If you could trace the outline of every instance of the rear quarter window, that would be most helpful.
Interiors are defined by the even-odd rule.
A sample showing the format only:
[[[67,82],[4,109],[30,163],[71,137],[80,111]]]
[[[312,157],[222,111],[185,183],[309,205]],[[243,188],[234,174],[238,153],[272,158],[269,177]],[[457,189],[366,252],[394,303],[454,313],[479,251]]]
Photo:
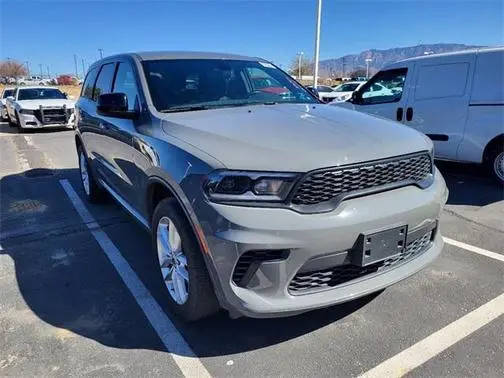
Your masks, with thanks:
[[[455,97],[460,97],[465,95],[468,77],[469,63],[461,63],[455,63],[432,65],[425,65],[419,67],[415,89],[415,100],[422,100],[438,98]]]
[[[93,95],[93,89],[97,74],[97,69],[93,67],[88,73],[83,84],[81,95],[81,97],[86,97],[84,98],[92,99]]]
[[[504,51],[495,51],[477,54],[476,68],[473,81],[473,87],[471,99],[471,103],[488,104],[500,104],[504,103]]]

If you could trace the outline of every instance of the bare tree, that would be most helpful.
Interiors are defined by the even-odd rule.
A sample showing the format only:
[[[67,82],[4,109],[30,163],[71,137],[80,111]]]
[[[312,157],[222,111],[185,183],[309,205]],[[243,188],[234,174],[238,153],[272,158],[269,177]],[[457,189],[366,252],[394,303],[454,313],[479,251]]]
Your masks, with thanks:
[[[25,66],[21,63],[16,61],[10,60],[6,61],[1,61],[0,64],[0,77],[9,78],[16,78],[27,75],[27,71]]]
[[[305,58],[300,61],[298,56],[297,56],[292,59],[292,60],[289,66],[289,68],[288,72],[292,75],[296,76],[296,78],[299,74],[299,71],[301,71],[301,75],[313,75],[313,64],[311,60],[306,58]]]

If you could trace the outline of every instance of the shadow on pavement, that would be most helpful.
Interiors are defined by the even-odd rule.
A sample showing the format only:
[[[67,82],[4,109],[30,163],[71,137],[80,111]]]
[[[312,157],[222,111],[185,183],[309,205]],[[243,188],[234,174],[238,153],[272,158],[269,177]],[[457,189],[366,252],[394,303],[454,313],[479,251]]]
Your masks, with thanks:
[[[483,206],[504,200],[504,186],[497,183],[481,165],[475,164],[465,164],[450,162],[436,161],[436,165],[443,175],[450,192],[447,205],[460,205]]]
[[[26,304],[34,314],[44,322],[57,327],[56,336],[68,337],[81,336],[114,348],[164,350],[162,344],[127,288],[76,212],[59,183],[59,179],[69,179],[76,191],[82,195],[77,169],[53,171],[52,175],[30,178],[29,172],[3,177],[0,181],[1,230],[0,239],[3,249],[0,253],[9,255],[14,262],[17,286]],[[222,312],[211,318],[192,324],[184,324],[174,319],[179,329],[198,356],[218,356],[258,349],[296,338],[342,319],[373,300],[379,293],[349,303],[288,318],[276,319],[242,319],[231,320],[226,313]],[[114,203],[110,202],[100,205],[86,205],[100,225],[118,247],[135,272],[168,314],[166,303],[167,294],[153,259],[147,254],[138,253],[149,249],[149,236]],[[23,331],[36,335],[37,324],[25,324],[21,318],[17,320],[17,328],[27,328]],[[117,238],[114,229],[122,236]]]

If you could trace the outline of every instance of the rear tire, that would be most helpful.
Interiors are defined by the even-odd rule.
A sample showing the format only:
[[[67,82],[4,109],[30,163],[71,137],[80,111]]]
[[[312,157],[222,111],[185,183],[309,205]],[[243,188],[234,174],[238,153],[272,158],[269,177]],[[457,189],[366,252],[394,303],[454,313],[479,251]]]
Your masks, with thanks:
[[[183,320],[187,322],[195,321],[211,315],[218,311],[219,307],[200,247],[192,229],[184,213],[175,199],[167,198],[159,202],[154,211],[152,222],[152,244],[155,259],[167,290],[168,303],[170,310]]]
[[[500,145],[493,149],[489,155],[488,168],[491,173],[496,181],[501,184],[504,184],[504,146]]]
[[[87,200],[92,203],[98,203],[103,201],[104,197],[104,192],[97,182],[89,165],[89,162],[86,154],[82,146],[78,145],[77,150],[79,165],[79,169],[81,181],[82,186]]]

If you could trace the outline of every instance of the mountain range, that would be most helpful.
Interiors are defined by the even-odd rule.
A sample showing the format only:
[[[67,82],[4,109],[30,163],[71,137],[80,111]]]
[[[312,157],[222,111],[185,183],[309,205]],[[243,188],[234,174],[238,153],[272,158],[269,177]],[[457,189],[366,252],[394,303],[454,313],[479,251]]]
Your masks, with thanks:
[[[374,73],[386,65],[404,59],[423,55],[457,51],[481,47],[472,45],[445,43],[439,43],[437,44],[422,44],[414,46],[393,48],[382,50],[374,49],[366,50],[358,54],[354,54],[332,59],[321,60],[319,64],[320,76],[333,77],[349,76],[353,72],[366,69],[366,59],[371,59],[369,66],[370,74]]]

